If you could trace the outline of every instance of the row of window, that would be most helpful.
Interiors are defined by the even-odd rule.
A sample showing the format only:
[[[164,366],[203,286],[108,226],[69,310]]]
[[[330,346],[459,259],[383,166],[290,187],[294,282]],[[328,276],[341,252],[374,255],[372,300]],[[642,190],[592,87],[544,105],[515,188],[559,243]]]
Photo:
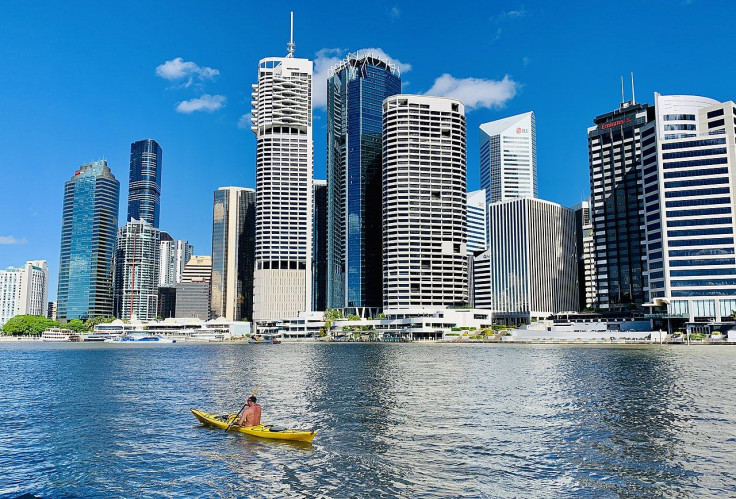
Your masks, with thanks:
[[[698,219],[676,220],[668,221],[667,225],[671,228],[674,227],[695,226],[702,225],[716,225],[731,224],[733,220],[729,217],[727,218],[712,218]]]
[[[719,204],[730,204],[730,197],[723,197],[721,198],[699,199],[693,199],[677,201],[667,201],[665,204],[667,208],[683,207],[690,206],[716,205]]]
[[[706,239],[684,240],[677,240],[669,242],[669,246],[673,247],[694,246],[706,246],[721,245],[734,244],[734,238],[704,238]]]
[[[670,277],[696,277],[700,276],[721,275],[736,275],[736,268],[716,268],[714,269],[698,269],[676,270],[670,270]]]
[[[734,248],[704,248],[702,249],[674,250],[670,250],[668,253],[670,257],[679,257],[702,256],[719,256],[723,255],[734,254]]]
[[[730,188],[726,187],[720,188],[698,189],[685,190],[681,191],[670,191],[665,193],[665,198],[687,197],[713,195],[726,194],[730,194]]]
[[[698,259],[678,260],[674,260],[670,261],[670,266],[673,267],[696,266],[715,265],[736,265],[736,259],[732,258],[715,258],[711,259]]]
[[[677,171],[667,172],[664,173],[664,179],[698,176],[702,176],[721,174],[728,174],[728,168],[720,167],[722,168],[712,168],[696,170]],[[654,168],[656,169],[656,165]]]
[[[716,178],[712,178],[689,180],[675,181],[665,182],[665,188],[673,188],[688,187],[709,185],[728,184],[730,179],[726,177],[718,177]]]

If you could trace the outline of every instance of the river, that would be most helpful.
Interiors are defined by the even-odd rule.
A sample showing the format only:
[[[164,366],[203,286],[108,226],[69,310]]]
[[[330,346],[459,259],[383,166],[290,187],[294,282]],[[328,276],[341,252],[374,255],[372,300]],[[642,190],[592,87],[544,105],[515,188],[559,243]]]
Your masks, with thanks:
[[[13,497],[27,492],[39,496],[159,497],[176,496],[239,497],[454,496],[489,497],[736,495],[736,385],[731,378],[736,348],[725,346],[627,346],[392,344],[197,344],[145,345],[0,343],[0,496]],[[188,412],[190,407],[218,413],[235,412],[257,385],[264,423],[318,430],[312,446],[269,441],[204,427]]]

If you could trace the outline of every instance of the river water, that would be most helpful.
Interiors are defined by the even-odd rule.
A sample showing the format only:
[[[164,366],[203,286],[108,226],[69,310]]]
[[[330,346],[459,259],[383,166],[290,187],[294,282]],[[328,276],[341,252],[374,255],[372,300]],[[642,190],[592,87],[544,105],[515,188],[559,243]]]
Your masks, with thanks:
[[[232,497],[461,496],[488,497],[736,495],[736,384],[732,381],[736,348],[724,346],[605,347],[540,345],[340,344],[199,344],[147,345],[0,343],[0,495],[139,497],[181,496]],[[312,445],[281,443],[203,427],[188,410],[192,407],[219,413],[235,411],[258,384],[264,423],[319,430]]]

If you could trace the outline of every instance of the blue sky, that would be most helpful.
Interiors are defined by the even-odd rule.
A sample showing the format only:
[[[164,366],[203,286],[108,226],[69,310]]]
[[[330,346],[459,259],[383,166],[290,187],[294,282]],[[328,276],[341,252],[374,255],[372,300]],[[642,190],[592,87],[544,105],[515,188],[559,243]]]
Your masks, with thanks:
[[[194,244],[196,254],[210,254],[212,190],[225,185],[254,186],[255,143],[253,133],[238,124],[250,110],[250,94],[259,58],[285,55],[289,32],[289,10],[295,10],[296,56],[315,60],[317,73],[324,75],[331,60],[356,49],[379,48],[401,64],[405,93],[439,93],[463,98],[468,106],[468,185],[478,188],[478,127],[481,123],[532,110],[536,113],[539,197],[570,206],[587,197],[589,189],[586,131],[594,116],[617,108],[621,98],[620,75],[626,75],[626,96],[630,98],[629,71],[635,72],[637,101],[651,103],[654,90],[664,94],[699,94],[722,100],[736,99],[736,67],[731,61],[736,2],[658,0],[602,2],[442,2],[438,1],[291,2],[30,2],[7,0],[0,3],[0,169],[3,189],[0,198],[0,268],[24,263],[28,259],[47,259],[51,270],[50,299],[56,297],[63,185],[83,163],[105,157],[121,185],[121,221],[126,215],[130,142],[150,136],[163,147],[161,228]],[[325,112],[315,108],[315,178],[325,178]],[[315,87],[319,105],[324,87]]]

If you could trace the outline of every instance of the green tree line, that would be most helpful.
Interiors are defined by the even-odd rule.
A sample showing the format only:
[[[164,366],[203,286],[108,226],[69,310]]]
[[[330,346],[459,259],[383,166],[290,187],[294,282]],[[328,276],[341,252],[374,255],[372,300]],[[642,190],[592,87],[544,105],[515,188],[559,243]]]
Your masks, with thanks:
[[[84,333],[92,331],[97,324],[112,322],[116,318],[112,317],[96,317],[83,321],[79,319],[74,319],[63,325],[56,321],[47,318],[43,316],[23,315],[12,317],[2,328],[3,335],[40,335],[42,332],[52,328],[60,328],[69,329],[79,333]]]

